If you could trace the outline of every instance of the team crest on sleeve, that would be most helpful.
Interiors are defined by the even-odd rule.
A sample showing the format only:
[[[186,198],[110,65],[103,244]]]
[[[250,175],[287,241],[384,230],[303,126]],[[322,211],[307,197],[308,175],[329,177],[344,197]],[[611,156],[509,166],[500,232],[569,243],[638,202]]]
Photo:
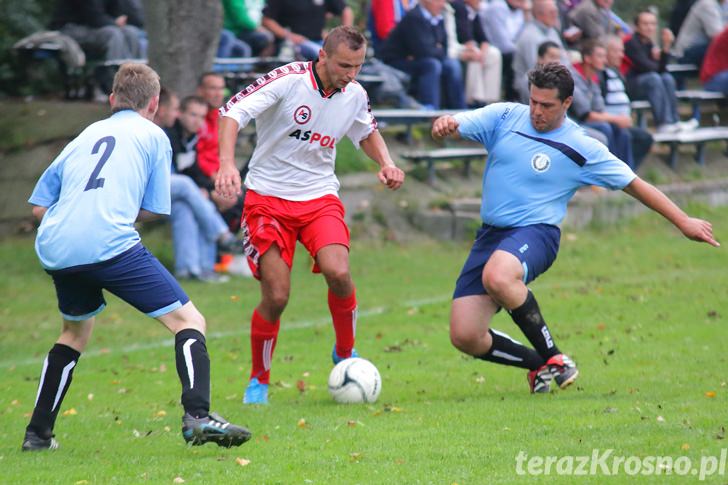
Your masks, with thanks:
[[[305,105],[300,105],[294,112],[294,119],[296,123],[302,125],[307,123],[310,121],[312,113],[310,108]]]
[[[531,165],[534,170],[539,173],[545,172],[550,168],[551,162],[550,158],[547,154],[543,153],[537,153],[532,157],[531,161]]]

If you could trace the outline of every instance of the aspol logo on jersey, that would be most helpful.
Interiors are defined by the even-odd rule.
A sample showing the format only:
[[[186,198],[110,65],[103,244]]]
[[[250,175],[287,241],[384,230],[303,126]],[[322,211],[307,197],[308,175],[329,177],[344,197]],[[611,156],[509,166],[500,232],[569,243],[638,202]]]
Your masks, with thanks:
[[[301,141],[307,141],[311,144],[318,142],[322,148],[328,148],[332,149],[335,147],[336,141],[335,137],[333,137],[309,130],[303,132],[301,129],[297,129],[288,135],[289,136]]]

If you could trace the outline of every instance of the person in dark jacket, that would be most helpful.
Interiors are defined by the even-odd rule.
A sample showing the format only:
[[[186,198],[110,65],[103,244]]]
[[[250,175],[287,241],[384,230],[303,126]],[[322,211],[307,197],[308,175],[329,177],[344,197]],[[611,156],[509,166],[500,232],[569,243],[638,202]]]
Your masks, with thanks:
[[[462,69],[459,61],[448,56],[447,35],[444,24],[443,12],[446,0],[422,0],[417,6],[408,12],[391,32],[381,50],[382,61],[412,76],[416,100],[430,109],[445,107],[453,109],[462,109],[466,107],[463,93],[464,87]],[[446,100],[441,101],[441,89]]]
[[[638,13],[635,18],[635,33],[625,44],[625,53],[631,63],[627,76],[628,88],[631,97],[635,99],[647,99],[650,103],[654,120],[658,131],[667,133],[694,128],[693,122],[680,123],[677,109],[676,86],[675,79],[666,70],[666,66],[670,58],[669,52],[675,37],[669,29],[663,29],[661,33],[662,48],[654,45],[651,40],[655,35],[657,27],[657,18],[652,12],[645,10]]]

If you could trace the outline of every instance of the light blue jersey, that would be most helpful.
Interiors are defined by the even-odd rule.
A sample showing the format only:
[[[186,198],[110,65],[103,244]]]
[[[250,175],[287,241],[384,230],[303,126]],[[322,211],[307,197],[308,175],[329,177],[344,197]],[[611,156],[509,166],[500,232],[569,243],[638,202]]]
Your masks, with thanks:
[[[29,200],[31,204],[49,208],[40,224],[35,243],[36,251],[44,268],[54,270],[105,261],[124,252],[139,242],[141,238],[133,225],[141,208],[154,213],[168,215],[170,211],[170,177],[171,147],[168,138],[159,127],[132,110],[123,110],[104,120],[92,124],[67,146],[42,175]]]
[[[628,166],[609,152],[605,146],[587,135],[576,123],[566,118],[559,128],[547,133],[538,132],[531,126],[529,106],[512,103],[496,103],[477,110],[455,115],[461,137],[481,142],[489,152],[483,180],[481,214],[483,223],[498,227],[519,227],[541,223],[557,225],[565,218],[568,202],[578,188],[587,185],[595,185],[614,190],[625,188],[636,176]]]

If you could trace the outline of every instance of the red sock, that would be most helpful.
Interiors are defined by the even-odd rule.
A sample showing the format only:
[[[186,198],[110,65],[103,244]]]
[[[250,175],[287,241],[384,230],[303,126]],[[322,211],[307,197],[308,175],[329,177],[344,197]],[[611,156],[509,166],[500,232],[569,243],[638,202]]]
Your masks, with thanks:
[[[339,357],[346,358],[350,357],[354,344],[356,328],[357,306],[355,290],[349,296],[342,298],[338,297],[329,289],[328,296],[328,304],[332,317],[336,338],[336,352]]]
[[[252,362],[251,378],[258,378],[259,382],[264,384],[268,384],[270,379],[270,370],[273,353],[277,341],[277,337],[280,325],[280,320],[273,323],[266,320],[260,315],[256,309],[253,313],[251,320],[251,333],[250,340],[251,344]]]

